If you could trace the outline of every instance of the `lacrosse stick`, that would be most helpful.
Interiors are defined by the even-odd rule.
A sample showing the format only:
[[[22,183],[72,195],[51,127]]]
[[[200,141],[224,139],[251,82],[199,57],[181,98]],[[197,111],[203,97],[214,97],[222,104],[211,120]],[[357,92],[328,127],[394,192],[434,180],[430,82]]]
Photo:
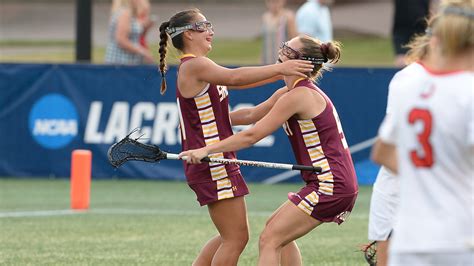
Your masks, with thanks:
[[[111,146],[108,151],[108,160],[116,168],[128,161],[158,162],[165,159],[178,160],[186,160],[186,155],[179,159],[177,154],[175,154],[162,151],[159,147],[155,145],[142,143],[137,141],[141,136],[135,139],[134,139],[129,136],[138,130],[134,130],[123,139]],[[310,171],[318,173],[322,171],[321,167],[288,164],[267,162],[243,160],[218,158],[213,158],[205,157],[200,161],[207,162],[229,164],[235,164],[245,166],[249,166],[269,168],[289,170],[295,170]]]
[[[364,257],[369,265],[370,266],[376,266],[376,241],[374,241],[370,243],[362,246],[360,250],[364,253]]]

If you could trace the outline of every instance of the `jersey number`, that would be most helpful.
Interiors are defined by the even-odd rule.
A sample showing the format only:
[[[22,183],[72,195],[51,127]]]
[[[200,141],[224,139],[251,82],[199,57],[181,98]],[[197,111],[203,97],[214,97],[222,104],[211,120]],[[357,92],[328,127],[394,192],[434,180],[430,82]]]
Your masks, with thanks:
[[[220,98],[220,102],[222,102],[228,95],[228,91],[226,86],[222,86],[218,85],[217,88]]]
[[[433,153],[432,146],[429,140],[431,134],[432,126],[432,116],[429,110],[423,109],[419,109],[415,108],[410,111],[408,120],[410,124],[414,124],[419,121],[423,123],[423,127],[422,131],[418,135],[418,140],[421,146],[422,151],[418,150],[410,150],[410,156],[413,163],[416,167],[431,167],[433,164]]]
[[[338,132],[340,136],[341,140],[341,143],[344,149],[347,149],[348,147],[347,141],[346,141],[345,137],[340,120],[337,112],[335,108],[333,108],[333,113],[335,120],[337,124]]]

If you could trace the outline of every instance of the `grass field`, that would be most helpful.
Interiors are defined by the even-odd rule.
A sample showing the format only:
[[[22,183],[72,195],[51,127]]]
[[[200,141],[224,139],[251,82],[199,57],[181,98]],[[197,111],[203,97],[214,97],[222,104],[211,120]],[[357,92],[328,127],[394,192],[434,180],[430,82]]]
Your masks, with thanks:
[[[0,265],[190,265],[202,245],[216,233],[204,207],[199,207],[192,192],[184,182],[113,180],[92,182],[90,210],[84,212],[69,212],[69,181],[62,179],[24,179],[0,178]],[[366,265],[362,255],[357,249],[359,244],[366,242],[369,203],[371,187],[362,187],[354,210],[348,220],[340,226],[333,224],[323,225],[298,241],[303,255],[304,265]],[[250,183],[251,194],[247,198],[251,236],[250,242],[241,257],[239,265],[256,265],[258,237],[267,218],[286,198],[287,191],[297,191],[301,184],[265,185]]]
[[[45,41],[5,40],[0,42],[0,62],[27,62],[70,63],[74,62],[74,43],[70,41]],[[338,39],[343,43],[343,53],[339,64],[342,66],[363,66],[367,67],[380,66],[393,66],[393,55],[390,40],[385,38],[366,36],[351,36]],[[261,46],[261,40],[257,39],[245,39],[241,40],[223,39],[215,39],[212,52],[208,56],[220,64],[227,65],[255,65],[260,63]],[[103,63],[105,50],[105,47],[94,47],[92,56],[94,63]],[[177,53],[170,48],[170,57],[167,58],[170,64],[177,64]],[[151,48],[154,54],[154,58],[159,58],[157,54],[158,46],[152,43]]]

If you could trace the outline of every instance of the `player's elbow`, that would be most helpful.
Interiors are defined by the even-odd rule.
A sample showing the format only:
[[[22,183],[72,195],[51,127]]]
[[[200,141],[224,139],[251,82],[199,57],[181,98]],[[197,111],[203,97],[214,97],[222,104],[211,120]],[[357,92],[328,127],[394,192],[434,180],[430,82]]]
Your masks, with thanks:
[[[373,150],[371,154],[371,160],[375,163],[379,165],[382,165],[383,163],[383,158],[381,158],[379,153],[378,152]]]
[[[252,130],[246,130],[242,132],[243,145],[244,143],[245,147],[247,147],[251,146],[258,142],[261,138],[262,137],[259,137],[257,133]]]
[[[227,77],[228,82],[228,86],[237,86],[246,85],[244,81],[245,81],[245,79],[244,74],[243,76],[241,72],[236,69],[231,69],[230,72],[228,79]]]
[[[256,122],[254,110],[250,109],[248,109],[244,117],[243,118],[243,125],[248,125],[252,124]]]
[[[377,164],[382,165],[383,165],[385,157],[383,154],[383,150],[381,141],[379,140],[377,140],[374,145],[371,151],[371,160]]]
[[[239,77],[235,75],[231,75],[228,80],[228,86],[238,86],[242,85],[240,77]]]
[[[396,147],[394,145],[382,142],[381,140],[377,140],[373,148],[371,154],[371,160],[378,164],[384,166],[392,172],[396,174],[397,174],[398,170],[398,166],[397,155]]]

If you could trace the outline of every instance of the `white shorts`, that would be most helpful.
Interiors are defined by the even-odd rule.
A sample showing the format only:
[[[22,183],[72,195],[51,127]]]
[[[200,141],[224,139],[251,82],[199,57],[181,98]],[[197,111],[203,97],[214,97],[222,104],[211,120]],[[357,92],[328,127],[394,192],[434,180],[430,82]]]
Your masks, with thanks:
[[[393,196],[384,194],[380,192],[374,190],[372,194],[370,205],[369,219],[368,234],[368,239],[372,241],[386,241],[388,238],[393,228],[395,217],[395,213],[399,203],[398,197]]]
[[[433,266],[459,266],[474,265],[474,252],[451,252],[421,253],[407,253],[390,253],[388,265],[391,266],[404,266],[408,265],[413,266],[424,266],[428,265]]]

